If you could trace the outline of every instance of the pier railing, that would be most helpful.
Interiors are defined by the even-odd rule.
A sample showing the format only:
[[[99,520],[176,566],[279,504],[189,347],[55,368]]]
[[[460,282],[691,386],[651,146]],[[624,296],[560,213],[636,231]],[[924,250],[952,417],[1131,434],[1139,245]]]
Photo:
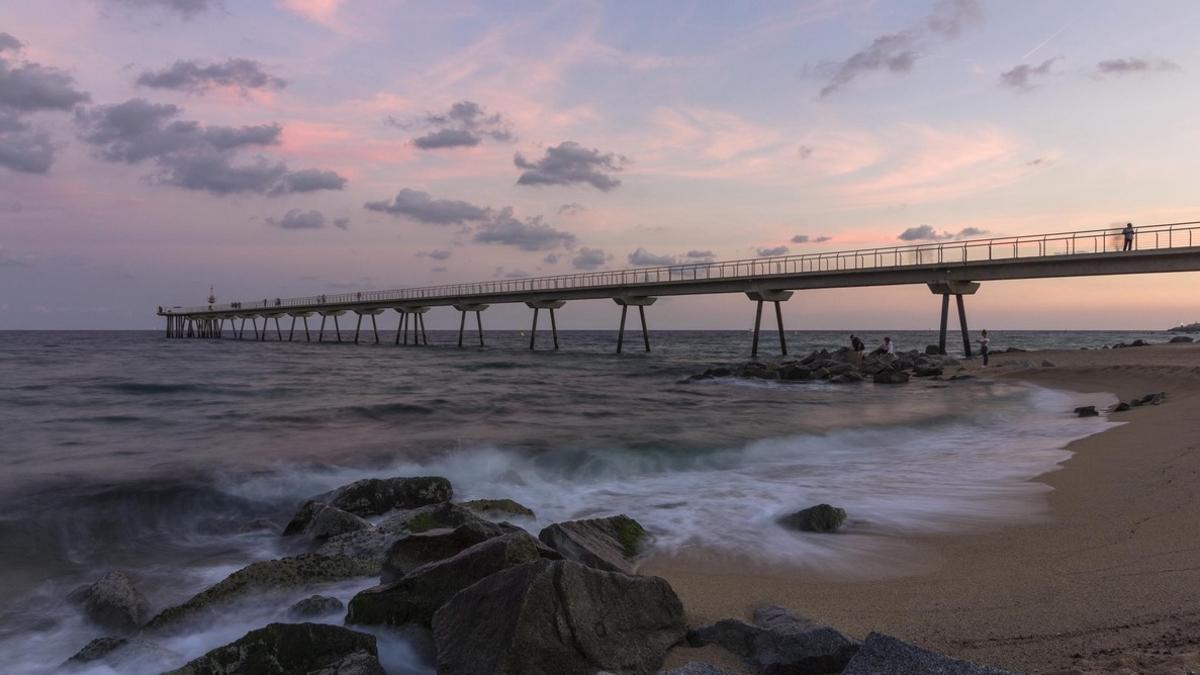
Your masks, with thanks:
[[[1024,260],[1057,256],[1089,255],[1121,252],[1125,241],[1120,227],[1080,231],[920,243],[896,246],[724,261],[688,263],[661,266],[453,284],[412,288],[258,300],[163,310],[169,314],[222,311],[243,311],[367,303],[386,305],[435,299],[466,299],[497,294],[616,287],[626,288],[675,282],[761,278],[804,274],[893,269],[929,265],[955,265],[975,262]],[[1200,246],[1200,220],[1142,226],[1135,229],[1134,250],[1155,250]]]

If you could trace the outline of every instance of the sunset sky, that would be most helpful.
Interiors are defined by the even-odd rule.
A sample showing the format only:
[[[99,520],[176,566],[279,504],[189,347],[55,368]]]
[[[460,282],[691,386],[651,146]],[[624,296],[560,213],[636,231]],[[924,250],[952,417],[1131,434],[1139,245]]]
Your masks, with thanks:
[[[155,305],[200,304],[212,284],[220,301],[390,288],[656,264],[902,244],[902,238],[1009,235],[1200,219],[1200,3],[1188,1],[1059,0],[815,1],[779,3],[398,2],[374,0],[0,0],[0,328],[159,328]],[[973,326],[996,328],[1159,328],[1200,317],[1199,274],[989,283],[968,304]],[[785,308],[790,328],[934,328],[940,304],[923,286],[799,293]],[[649,311],[656,328],[747,328],[754,310],[744,296],[663,299]],[[569,304],[559,315],[563,328],[615,328],[617,306],[597,301]],[[484,321],[496,328],[527,326],[528,309],[490,309]],[[458,326],[452,310],[433,311],[430,328]]]

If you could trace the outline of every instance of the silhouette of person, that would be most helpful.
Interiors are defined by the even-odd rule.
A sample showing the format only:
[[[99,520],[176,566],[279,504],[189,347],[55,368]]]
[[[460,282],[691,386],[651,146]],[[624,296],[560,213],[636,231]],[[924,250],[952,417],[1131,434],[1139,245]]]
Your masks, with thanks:
[[[1135,232],[1132,223],[1128,223],[1122,230],[1124,237],[1124,246],[1123,251],[1131,251],[1133,247]]]

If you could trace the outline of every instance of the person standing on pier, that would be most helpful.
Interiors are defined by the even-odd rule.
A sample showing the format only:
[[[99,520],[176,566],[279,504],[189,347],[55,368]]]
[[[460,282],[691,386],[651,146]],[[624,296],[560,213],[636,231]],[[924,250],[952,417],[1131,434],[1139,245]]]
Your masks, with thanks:
[[[988,331],[986,329],[981,331],[981,338],[977,341],[980,345],[980,352],[982,359],[983,368],[988,366],[988,362],[990,350],[990,339],[988,335]]]
[[[1128,223],[1122,230],[1124,237],[1124,246],[1123,251],[1131,251],[1133,248],[1135,230],[1132,223]]]

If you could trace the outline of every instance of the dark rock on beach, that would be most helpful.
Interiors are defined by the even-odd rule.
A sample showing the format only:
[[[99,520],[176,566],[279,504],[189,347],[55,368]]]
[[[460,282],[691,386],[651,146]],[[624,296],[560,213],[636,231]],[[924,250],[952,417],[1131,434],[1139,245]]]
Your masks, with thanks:
[[[387,583],[394,581],[422,565],[452,557],[467,549],[490,539],[521,530],[506,523],[497,524],[485,521],[465,523],[451,530],[442,529],[402,536],[390,545],[383,562],[381,581]]]
[[[220,582],[199,593],[184,603],[164,610],[151,620],[144,628],[148,631],[159,631],[172,629],[182,622],[205,615],[220,604],[255,593],[301,588],[378,574],[379,566],[376,561],[341,557],[330,557],[309,554],[280,559],[256,562],[235,572]]]
[[[1133,407],[1130,403],[1124,402],[1119,402],[1111,408],[1111,412],[1123,412],[1131,410]]]
[[[463,502],[460,505],[486,518],[503,520],[509,517],[521,517],[534,518],[535,514],[531,509],[511,499],[480,499]]]
[[[687,641],[693,646],[717,645],[736,655],[758,672],[767,675],[784,675],[841,672],[858,649],[858,645],[840,632],[797,617],[781,607],[771,606],[756,610],[753,625],[734,619],[722,620],[710,626],[690,631]]]
[[[640,552],[647,532],[636,520],[624,515],[610,517],[572,521],[552,524],[539,532],[539,540],[559,553],[563,558],[605,571],[633,573],[635,560]]]
[[[297,602],[288,609],[288,616],[294,619],[301,620],[325,616],[340,612],[344,609],[344,605],[339,599],[330,596],[314,595]]]
[[[1175,336],[1169,340],[1169,343],[1191,343],[1195,340],[1188,336]]]
[[[149,607],[145,598],[125,572],[113,571],[105,574],[90,586],[78,590],[69,595],[67,599],[80,607],[89,620],[102,628],[119,633],[133,632],[145,622],[149,616]]]
[[[428,626],[437,610],[459,591],[497,572],[525,563],[539,559],[543,549],[533,537],[524,531],[517,531],[479,543],[449,558],[417,567],[397,580],[361,591],[350,601],[346,618],[346,624],[397,626],[412,623]]]
[[[410,509],[449,501],[453,495],[452,486],[447,479],[440,477],[396,477],[384,479],[368,479],[360,480],[319,496],[314,499],[359,516],[381,515],[396,509]]]
[[[1089,406],[1081,406],[1074,409],[1074,413],[1079,417],[1089,417],[1098,416],[1099,413],[1094,405]]]
[[[847,513],[844,509],[822,503],[779,518],[780,524],[795,529],[806,532],[829,533],[836,532],[844,523],[847,517]]]
[[[889,370],[883,370],[874,374],[873,379],[874,383],[879,384],[903,384],[909,382],[910,377],[908,373],[901,370],[887,369]]]
[[[239,640],[213,650],[167,675],[384,675],[385,671],[379,663],[375,637],[334,625],[306,623],[294,624],[275,623],[248,633]]]
[[[685,637],[686,627],[682,604],[667,582],[659,578],[634,576],[596,570],[574,562],[542,560],[521,565],[490,576],[457,594],[434,616],[433,631],[440,675],[474,675],[478,673],[522,673],[530,675],[556,675],[560,673],[625,672],[653,672],[660,667],[668,649]]]
[[[846,666],[843,675],[911,675],[915,673],[937,673],[943,675],[1014,675],[1009,671],[975,664],[971,662],[950,658],[879,633],[870,633],[857,653]]]
[[[322,502],[314,500],[310,500],[304,503],[282,532],[285,537],[304,534],[317,541],[348,532],[370,529],[372,526],[370,522],[359,516]]]
[[[469,509],[457,504],[446,502],[397,512],[380,522],[378,527],[381,531],[396,533],[418,533],[438,529],[453,528],[468,522],[483,522],[481,518]]]
[[[1140,398],[1130,401],[1130,405],[1136,407],[1147,405],[1159,405],[1166,402],[1167,396],[1165,392],[1147,394]]]
[[[58,672],[67,673],[82,670],[86,672],[96,672],[97,667],[103,667],[109,671],[119,673],[145,669],[147,664],[156,663],[166,664],[177,663],[182,659],[181,655],[152,641],[138,637],[123,638],[101,637],[92,640],[64,663]]]

